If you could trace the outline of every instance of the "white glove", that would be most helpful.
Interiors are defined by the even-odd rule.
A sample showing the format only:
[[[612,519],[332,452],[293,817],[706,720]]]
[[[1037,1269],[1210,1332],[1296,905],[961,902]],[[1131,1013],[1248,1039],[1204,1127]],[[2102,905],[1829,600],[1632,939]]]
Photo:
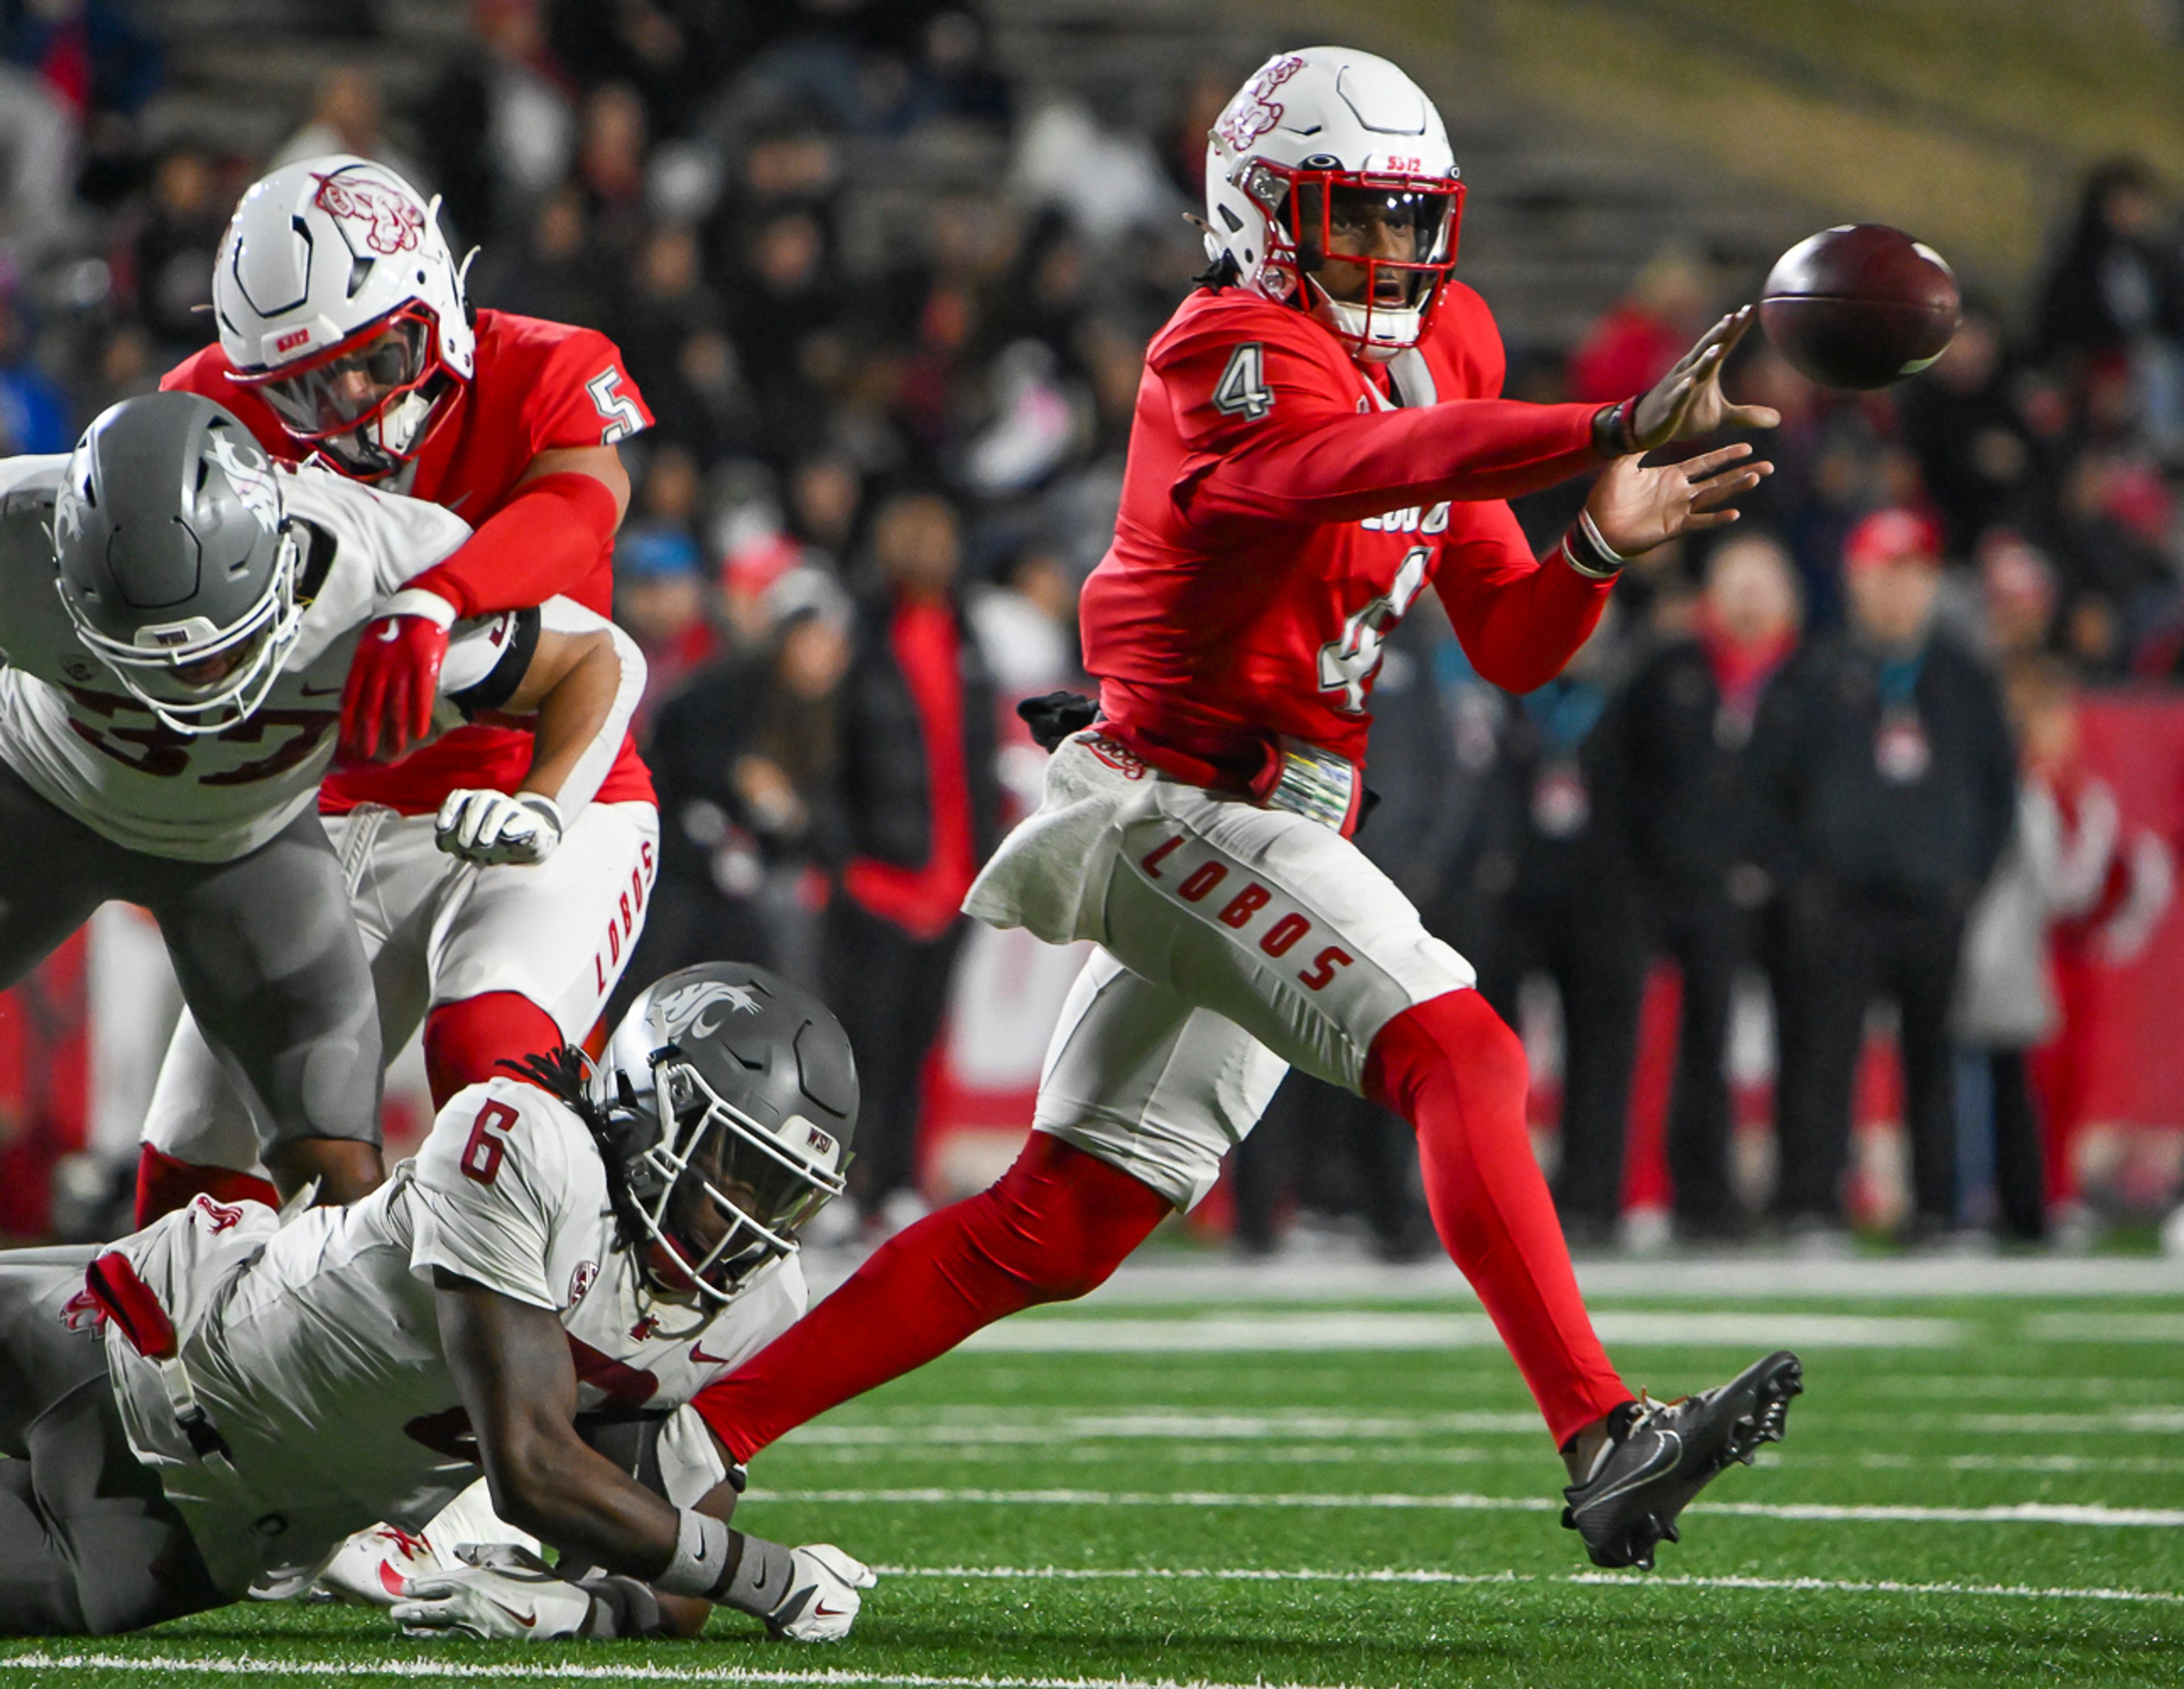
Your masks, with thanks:
[[[790,1588],[779,1608],[765,1622],[777,1638],[807,1642],[834,1642],[847,1637],[861,1606],[859,1591],[875,1586],[878,1576],[870,1568],[830,1543],[796,1547],[791,1550],[793,1569]]]
[[[467,1637],[482,1640],[558,1640],[597,1634],[594,1596],[585,1588],[562,1580],[534,1555],[507,1545],[464,1546],[465,1557],[476,1556],[482,1563],[410,1578],[405,1597],[393,1605],[390,1616],[404,1636],[428,1638]]]
[[[488,789],[459,789],[450,793],[439,811],[436,824],[436,844],[441,850],[482,866],[509,864],[534,865],[543,861],[560,843],[566,828],[561,811],[552,798],[530,793],[511,795]]]

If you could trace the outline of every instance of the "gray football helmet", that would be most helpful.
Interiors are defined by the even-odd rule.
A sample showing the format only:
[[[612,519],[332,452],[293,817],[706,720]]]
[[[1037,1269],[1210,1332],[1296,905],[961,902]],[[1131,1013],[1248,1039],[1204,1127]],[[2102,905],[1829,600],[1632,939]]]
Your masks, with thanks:
[[[813,995],[763,969],[738,963],[706,963],[667,974],[637,997],[610,1038],[594,1078],[596,1102],[633,1122],[619,1169],[633,1210],[622,1212],[641,1230],[646,1272],[663,1291],[713,1302],[728,1302],[760,1267],[797,1251],[796,1232],[822,1205],[842,1191],[859,1109],[859,1084],[849,1039],[834,1017]]]
[[[218,733],[244,721],[263,704],[302,627],[298,592],[299,544],[284,514],[281,488],[270,459],[237,418],[218,404],[191,393],[159,392],[126,399],[102,412],[81,437],[67,464],[56,499],[53,529],[59,594],[81,641],[163,725],[186,736]]]

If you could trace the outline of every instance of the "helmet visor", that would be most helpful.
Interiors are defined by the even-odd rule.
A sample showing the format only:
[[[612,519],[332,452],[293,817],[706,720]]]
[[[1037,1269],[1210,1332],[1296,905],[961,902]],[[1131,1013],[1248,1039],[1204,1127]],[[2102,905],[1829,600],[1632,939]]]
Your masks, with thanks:
[[[348,433],[365,426],[424,382],[432,371],[430,321],[421,315],[403,313],[365,329],[300,368],[288,366],[247,381],[256,387],[291,433],[305,440],[321,440]]]

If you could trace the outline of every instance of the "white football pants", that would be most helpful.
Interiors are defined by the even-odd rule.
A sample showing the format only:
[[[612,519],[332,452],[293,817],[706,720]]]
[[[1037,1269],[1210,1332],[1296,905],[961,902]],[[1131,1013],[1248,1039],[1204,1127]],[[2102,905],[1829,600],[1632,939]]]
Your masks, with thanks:
[[[641,930],[658,864],[658,813],[648,802],[588,804],[543,863],[478,867],[437,849],[434,815],[406,816],[377,805],[324,818],[327,833],[341,859],[371,968],[386,1057],[399,1053],[433,1006],[494,992],[516,992],[546,1011],[570,1042],[581,1042],[597,1021]],[[260,1129],[186,1011],[165,1053],[143,1129],[144,1142],[191,1164],[251,1172],[258,1168]]]
[[[1190,787],[1150,769],[1094,732],[1065,743],[1051,761],[1043,807],[1006,840],[966,902],[971,912],[996,926],[1025,925],[1054,943],[1089,938],[1100,946],[1079,975],[1048,1048],[1034,1123],[1190,1208],[1212,1188],[1223,1156],[1253,1128],[1289,1066],[1358,1091],[1373,1040],[1389,1021],[1413,1006],[1476,983],[1468,962],[1424,928],[1413,906],[1354,844],[1323,822]]]

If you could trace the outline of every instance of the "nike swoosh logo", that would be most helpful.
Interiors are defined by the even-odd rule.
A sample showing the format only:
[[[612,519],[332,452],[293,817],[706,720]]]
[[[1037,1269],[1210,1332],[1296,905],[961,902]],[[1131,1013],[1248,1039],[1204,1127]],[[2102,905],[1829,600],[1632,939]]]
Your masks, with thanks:
[[[1578,1511],[1590,1510],[1608,1502],[1660,1476],[1664,1470],[1672,1469],[1680,1458],[1682,1446],[1680,1434],[1666,1430],[1657,1433],[1661,1445],[1655,1456],[1641,1470],[1629,1477],[1619,1485],[1580,1505]]]
[[[397,1598],[405,1598],[408,1594],[407,1580],[404,1575],[398,1571],[390,1560],[382,1559],[380,1564],[378,1577],[382,1587]]]
[[[518,1611],[495,1599],[487,1597],[492,1604],[526,1630],[536,1627],[537,1621],[535,1614]]]
[[[815,1616],[829,1618],[849,1615],[855,1609],[830,1607],[822,1601],[815,1604],[811,1610]]]
[[[382,643],[392,643],[400,637],[398,618],[388,617],[378,624],[379,630],[377,637]]]
[[[692,1345],[691,1359],[693,1363],[698,1365],[727,1365],[731,1357],[716,1357],[706,1354],[700,1341]]]

